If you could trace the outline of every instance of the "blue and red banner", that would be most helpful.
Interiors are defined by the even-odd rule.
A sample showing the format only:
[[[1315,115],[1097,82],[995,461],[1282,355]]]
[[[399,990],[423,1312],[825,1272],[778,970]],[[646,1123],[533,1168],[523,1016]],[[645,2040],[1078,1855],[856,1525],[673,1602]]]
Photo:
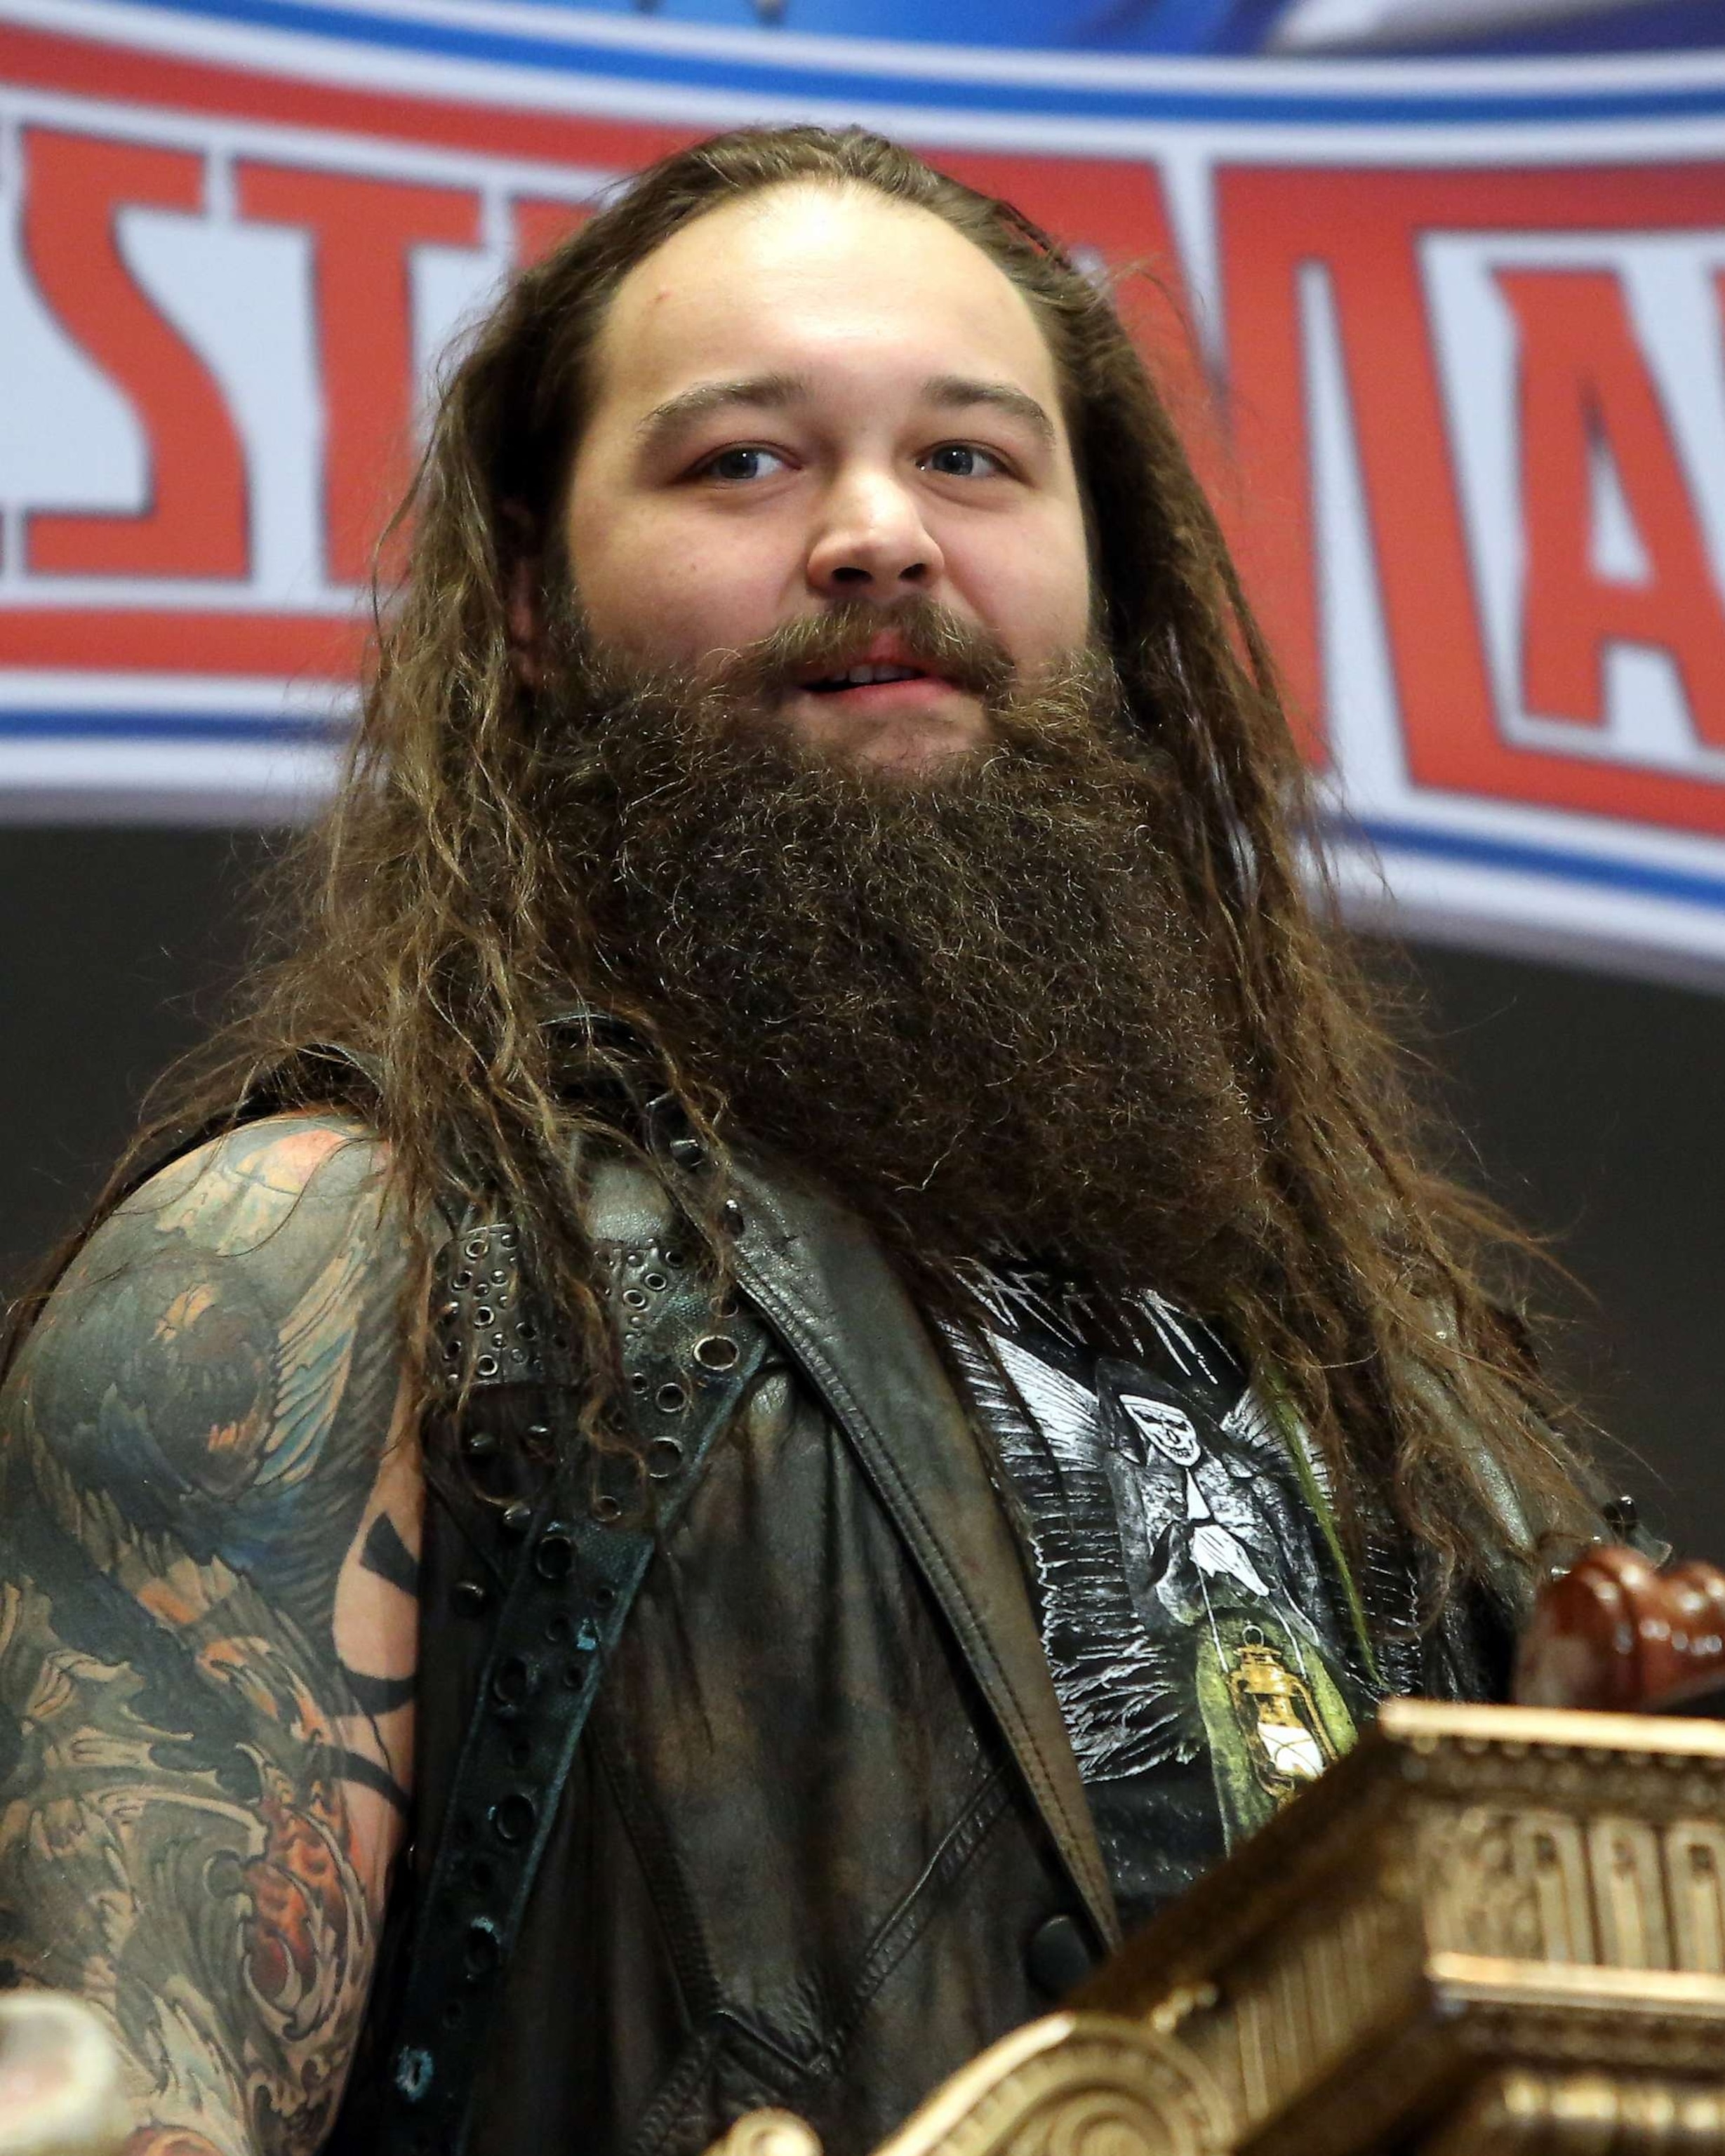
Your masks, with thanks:
[[[676,143],[742,121],[805,118],[875,125],[1021,206],[1109,270],[1212,481],[1281,660],[1330,808],[1344,891],[1363,913],[1392,906],[1415,928],[1725,978],[1725,52],[1662,45],[1681,10],[1560,0],[1164,0],[1083,18],[1029,1],[989,17],[1017,45],[938,43],[883,3],[884,37],[835,36],[827,13],[713,1],[655,17],[529,0],[0,0],[0,816],[252,819],[292,813],[326,781],[361,646],[374,535],[406,472],[436,358],[514,265],[552,243],[614,180]],[[1638,19],[1653,50],[1622,54]]]

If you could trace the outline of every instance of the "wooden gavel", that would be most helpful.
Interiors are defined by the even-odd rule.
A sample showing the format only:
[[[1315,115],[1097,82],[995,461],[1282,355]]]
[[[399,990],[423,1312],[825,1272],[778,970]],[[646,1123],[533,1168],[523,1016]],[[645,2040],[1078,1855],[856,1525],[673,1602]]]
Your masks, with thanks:
[[[1689,1562],[1662,1570],[1627,1545],[1597,1545],[1543,1586],[1518,1651],[1513,1694],[1517,1704],[1612,1712],[1643,1712],[1725,1717],[1725,1572],[1705,1562]]]

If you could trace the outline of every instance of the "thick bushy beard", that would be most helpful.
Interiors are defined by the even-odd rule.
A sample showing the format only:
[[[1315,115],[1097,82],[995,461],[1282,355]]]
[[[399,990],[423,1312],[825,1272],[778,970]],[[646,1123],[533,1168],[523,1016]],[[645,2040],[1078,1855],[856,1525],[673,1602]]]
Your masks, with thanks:
[[[557,768],[557,822],[578,854],[604,992],[649,1014],[677,1064],[721,1096],[731,1142],[785,1156],[849,1199],[926,1276],[990,1250],[1011,1247],[1119,1287],[1154,1286],[1211,1304],[1249,1208],[1258,1150],[1224,1020],[1216,954],[1194,913],[1171,841],[1180,809],[1159,758],[1122,721],[1112,667],[1086,652],[1033,691],[1014,693],[995,669],[990,744],[925,778],[890,777],[808,753],[773,716],[759,653],[742,659],[720,690],[654,677],[596,654],[573,621],[562,623],[540,711]]]

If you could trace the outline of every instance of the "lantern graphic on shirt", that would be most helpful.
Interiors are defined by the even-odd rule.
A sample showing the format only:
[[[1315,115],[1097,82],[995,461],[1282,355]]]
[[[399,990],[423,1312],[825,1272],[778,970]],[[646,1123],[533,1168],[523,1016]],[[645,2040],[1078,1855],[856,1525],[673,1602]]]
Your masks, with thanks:
[[[1228,1694],[1255,1776],[1263,1789],[1279,1804],[1318,1776],[1338,1756],[1325,1727],[1310,1685],[1256,1625],[1245,1626],[1227,1673]]]

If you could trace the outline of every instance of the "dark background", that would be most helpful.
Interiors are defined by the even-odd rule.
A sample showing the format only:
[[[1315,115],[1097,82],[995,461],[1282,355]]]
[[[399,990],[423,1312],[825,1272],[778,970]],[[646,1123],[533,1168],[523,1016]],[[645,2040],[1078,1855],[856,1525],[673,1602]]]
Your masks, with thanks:
[[[1725,1151],[1718,1123],[1725,1096],[1725,997],[1430,947],[1394,957],[1373,951],[1424,1001],[1424,1048],[1466,1138],[1475,1178],[1546,1235],[1591,1296],[1564,1292],[1554,1366],[1634,1457],[1613,1471],[1640,1495],[1644,1515],[1685,1553],[1725,1561],[1725,1423],[1717,1397],[1725,1361]],[[49,1244],[71,1225],[126,1136],[144,1086],[203,1029],[245,959],[250,891],[271,843],[253,833],[17,828],[0,832],[0,1009],[6,1020],[0,1065],[0,1290],[14,1290]]]

